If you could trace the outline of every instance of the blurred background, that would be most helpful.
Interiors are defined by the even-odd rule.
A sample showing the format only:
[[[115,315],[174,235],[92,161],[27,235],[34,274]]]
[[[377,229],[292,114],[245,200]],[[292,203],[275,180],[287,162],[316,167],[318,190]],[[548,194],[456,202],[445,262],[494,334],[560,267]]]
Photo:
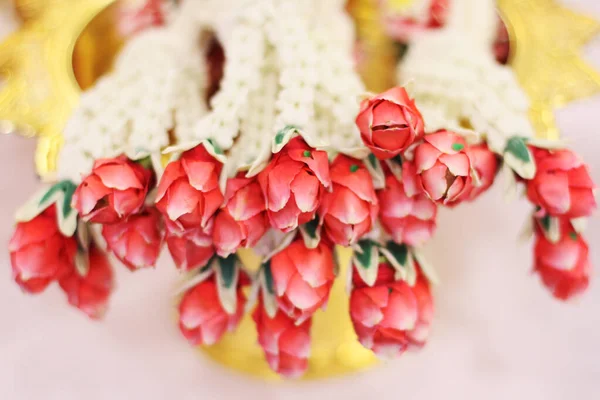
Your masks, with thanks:
[[[442,210],[437,235],[425,250],[441,277],[442,283],[436,290],[436,318],[432,337],[424,350],[357,375],[320,381],[268,384],[224,369],[190,348],[181,338],[175,322],[172,296],[177,274],[165,253],[155,271],[141,271],[133,275],[124,268],[116,268],[118,287],[112,298],[110,311],[103,322],[90,322],[74,309],[65,306],[65,300],[55,286],[42,297],[24,296],[10,278],[10,267],[7,249],[0,252],[0,399],[7,399],[191,399],[303,399],[313,397],[339,399],[438,399],[600,399],[600,287],[594,279],[590,290],[574,303],[563,304],[554,300],[531,273],[531,246],[516,244],[516,238],[530,209],[526,202],[504,203],[500,182],[477,203],[452,210]],[[0,134],[0,243],[7,244],[13,228],[13,213],[39,185],[33,162],[35,140]],[[556,116],[563,136],[572,141],[573,147],[589,164],[593,179],[600,183],[600,96],[569,105]],[[0,0],[0,40],[19,26],[9,0]],[[596,218],[590,222],[587,235],[592,251],[591,261],[597,273],[600,263],[600,224]],[[600,2],[596,0],[561,0],[566,5],[600,19]],[[585,49],[585,58],[600,71],[600,36]]]

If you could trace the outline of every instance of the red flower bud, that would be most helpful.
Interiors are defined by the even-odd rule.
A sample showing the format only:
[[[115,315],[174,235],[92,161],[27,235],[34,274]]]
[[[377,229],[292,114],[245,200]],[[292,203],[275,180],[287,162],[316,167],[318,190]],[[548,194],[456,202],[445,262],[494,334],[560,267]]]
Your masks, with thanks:
[[[149,208],[139,214],[134,215],[123,221],[113,224],[103,226],[102,230],[102,234],[107,243],[108,249],[114,253],[116,257],[132,271],[143,268],[154,266],[160,254],[164,238],[164,230],[162,224],[161,216],[155,208]]]
[[[355,330],[362,345],[371,350],[381,357],[396,356],[411,348],[419,348],[423,346],[427,339],[433,315],[433,301],[428,282],[421,275],[413,288],[403,281],[393,281],[394,272],[388,264],[380,264],[378,279],[373,287],[369,287],[359,279],[354,278],[355,288],[351,291],[350,304],[350,315]]]
[[[226,205],[215,217],[215,227],[213,231],[213,239],[217,254],[224,258],[235,252],[241,247],[253,247],[269,228],[269,222],[267,217],[264,198],[259,183],[254,179],[241,176],[228,180],[225,198]]]
[[[213,224],[211,219],[205,229],[200,228],[192,229],[183,232],[171,222],[167,220],[166,227],[167,229],[166,240],[169,251],[177,268],[184,271],[188,271],[205,266],[213,256],[215,252],[212,240],[212,234]]]
[[[267,361],[271,369],[281,375],[287,378],[298,378],[302,376],[308,368],[308,359],[310,352],[310,334],[311,320],[309,319],[297,326],[294,320],[290,318],[282,311],[278,311],[274,318],[269,317],[261,304],[259,304],[253,314],[253,318],[256,324],[258,335],[258,340],[265,353]]]
[[[311,149],[301,137],[297,136],[291,140],[287,144],[280,152],[276,154],[265,169],[257,176],[266,202],[268,216],[273,227],[285,232],[289,232],[301,225],[310,221],[314,218],[324,193],[331,185],[327,152]]]
[[[75,191],[72,202],[74,208],[78,210],[79,215],[86,221],[103,224],[110,224],[118,222],[140,211],[143,206],[152,178],[152,172],[141,165],[122,156],[114,159],[102,159],[96,161],[90,175],[85,178]]]
[[[364,100],[361,105],[361,109],[357,117],[356,122],[365,145],[370,148],[374,155],[380,159],[387,159],[392,158],[405,150],[417,140],[421,138],[424,132],[424,124],[423,119],[413,100],[409,98],[405,89],[401,87],[395,87],[370,99]]]
[[[558,150],[552,151],[535,148],[531,148],[537,167],[536,176],[528,182],[527,193],[529,200],[536,205],[541,207],[550,214],[554,216],[564,216],[568,218],[574,218],[590,216],[597,207],[594,192],[596,188],[591,178],[587,167],[576,154],[568,150]]]
[[[271,268],[275,290],[277,296],[280,309],[294,320],[303,321],[310,317],[320,308],[326,305],[335,278],[334,271],[334,262],[332,249],[321,242],[316,249],[308,249],[300,238],[272,257],[271,262]]]
[[[183,153],[180,159],[169,163],[165,170],[158,187],[156,201],[156,207],[167,219],[173,222],[173,229],[187,230],[194,229],[200,226],[204,228],[223,202],[223,196],[218,186],[219,176],[223,165],[210,155],[202,144],[193,149]]]
[[[455,133],[447,131],[441,131],[431,134],[425,135],[423,143],[415,148],[415,163],[423,189],[431,199],[445,205],[453,205],[458,203],[465,192],[471,188],[471,161],[466,151],[466,142],[462,137]]]
[[[77,250],[77,244],[75,238],[63,236],[58,228],[55,205],[52,205],[32,220],[18,223],[9,245],[13,277],[23,290],[30,293],[40,293],[53,281],[62,277],[74,268],[74,261]]]
[[[402,243],[412,246],[421,246],[432,237],[436,227],[437,206],[423,191],[415,195],[411,189],[413,183],[409,181],[408,176],[404,171],[415,170],[411,163],[405,162],[403,166],[404,182],[400,182],[391,174],[386,175],[386,188],[377,192],[380,205],[380,221],[383,227],[392,237],[395,242]],[[411,181],[417,178],[412,176]]]
[[[592,269],[590,264],[588,246],[584,239],[573,230],[568,220],[564,219],[560,222],[561,237],[557,243],[550,242],[538,228],[536,232],[536,239],[534,251],[535,257],[535,270],[540,276],[544,284],[557,299],[567,300],[584,292],[589,285],[590,273]]]
[[[179,306],[179,325],[182,333],[192,345],[212,345],[218,342],[227,331],[231,332],[236,329],[243,315],[245,303],[246,299],[242,291],[241,278],[237,290],[237,306],[234,314],[228,314],[219,300],[217,285],[213,277],[199,284],[186,292]]]
[[[331,177],[333,185],[333,190],[325,194],[319,213],[326,234],[333,243],[344,246],[348,246],[354,243],[371,230],[377,217],[378,209],[378,201],[374,190],[371,176],[361,161],[339,154],[331,165]]]
[[[62,289],[67,294],[69,303],[84,312],[92,319],[99,319],[103,317],[107,308],[109,299],[113,286],[113,274],[111,266],[105,254],[95,247],[91,247],[89,254],[89,269],[85,276],[80,275],[79,271],[72,269],[69,275],[62,278],[59,282]]]

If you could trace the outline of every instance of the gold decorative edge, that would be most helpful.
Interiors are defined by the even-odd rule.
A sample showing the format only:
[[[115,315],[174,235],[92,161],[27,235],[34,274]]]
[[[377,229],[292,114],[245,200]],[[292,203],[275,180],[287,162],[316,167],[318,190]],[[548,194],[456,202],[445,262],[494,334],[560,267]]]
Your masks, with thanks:
[[[80,92],[72,67],[72,60],[75,44],[80,34],[96,15],[116,0],[83,0],[75,1],[63,0],[52,2],[25,0],[16,0],[16,8],[24,20],[20,29],[8,37],[0,46],[0,74],[4,79],[0,92],[0,121],[11,121],[3,124],[6,128],[29,136],[38,135],[39,139],[35,157],[37,170],[41,177],[49,179],[56,167],[56,161],[62,141],[62,129],[78,100]]]

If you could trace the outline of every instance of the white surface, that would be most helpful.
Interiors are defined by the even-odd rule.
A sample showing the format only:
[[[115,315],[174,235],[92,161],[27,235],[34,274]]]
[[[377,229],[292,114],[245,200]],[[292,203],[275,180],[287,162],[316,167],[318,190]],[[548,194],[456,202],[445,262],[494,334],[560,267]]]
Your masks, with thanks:
[[[443,283],[436,291],[437,309],[433,335],[424,352],[408,355],[386,366],[361,375],[321,382],[295,383],[273,386],[229,372],[198,356],[181,338],[173,321],[173,310],[170,296],[176,274],[165,253],[156,271],[144,271],[132,274],[124,268],[118,268],[118,288],[113,298],[111,309],[104,323],[92,323],[66,305],[63,296],[56,286],[40,297],[25,297],[10,279],[10,270],[7,251],[0,251],[0,319],[0,399],[18,400],[125,399],[238,399],[285,400],[327,399],[528,399],[551,400],[600,398],[600,288],[596,280],[588,292],[577,304],[562,304],[553,300],[530,273],[530,246],[518,246],[514,241],[529,210],[524,202],[506,205],[501,198],[501,184],[476,204],[441,213],[438,234],[426,251],[440,273]],[[0,243],[7,243],[11,234],[12,213],[38,185],[32,162],[34,141],[14,137],[0,137],[0,167],[4,173],[0,182]],[[564,135],[573,139],[576,148],[589,163],[596,182],[600,182],[600,115],[600,97],[571,106],[560,114],[559,121]],[[590,223],[587,235],[592,247],[592,262],[597,273],[600,262],[600,224],[597,218]],[[595,0],[569,2],[600,17],[600,4]],[[600,70],[600,38],[589,49],[588,56]]]

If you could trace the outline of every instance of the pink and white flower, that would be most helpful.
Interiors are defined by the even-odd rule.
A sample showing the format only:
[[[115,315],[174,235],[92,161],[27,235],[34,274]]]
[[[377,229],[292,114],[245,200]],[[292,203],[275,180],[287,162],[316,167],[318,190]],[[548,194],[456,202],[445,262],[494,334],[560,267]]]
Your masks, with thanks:
[[[355,243],[373,228],[379,210],[377,197],[374,189],[371,175],[362,162],[344,155],[338,155],[331,166],[332,191],[325,194],[319,212],[321,223],[328,238],[334,243],[344,246],[348,246]]]
[[[411,16],[400,14],[389,13],[386,17],[384,22],[388,35],[397,40],[404,42],[414,39],[415,35],[426,31],[443,27],[446,23],[450,6],[450,0],[429,0],[429,5],[426,11],[423,15]]]
[[[405,281],[394,281],[394,270],[387,264],[379,264],[378,279],[373,287],[367,286],[357,274],[353,274],[354,287],[351,293],[350,302],[350,315],[355,330],[362,345],[371,350],[381,357],[390,357],[397,356],[410,349],[423,347],[427,340],[433,315],[433,301],[428,283],[423,276],[419,276],[414,287],[409,286]]]
[[[72,237],[66,237],[61,234],[58,227],[55,205],[52,205],[30,221],[18,223],[8,246],[10,255],[13,277],[17,284],[25,291],[29,293],[40,293],[52,282],[60,278],[74,269],[75,256],[77,251],[77,241]]]
[[[257,176],[265,199],[268,216],[272,226],[284,232],[290,232],[299,226],[310,221],[314,218],[324,193],[331,185],[327,152],[311,149],[301,137],[297,136],[291,139],[280,152],[276,154],[265,169]]]
[[[237,306],[234,314],[228,314],[221,303],[219,297],[217,284],[214,277],[200,283],[185,293],[179,305],[179,326],[182,333],[191,345],[212,345],[218,342],[226,332],[231,332],[236,329],[243,316],[245,302],[246,298],[242,290],[242,279],[237,289]]]
[[[222,164],[209,154],[203,144],[183,153],[180,159],[169,163],[165,170],[158,187],[156,201],[156,207],[169,221],[173,222],[172,229],[178,228],[182,231],[206,226],[223,202],[223,197],[218,184],[219,178],[222,168]]]
[[[112,159],[100,159],[95,162],[91,174],[83,179],[73,195],[72,204],[84,220],[94,223],[107,224],[117,223],[138,212],[142,209],[153,176],[152,171],[145,168],[140,164],[132,161],[123,156]]]
[[[199,227],[190,229],[186,231],[181,231],[179,227],[175,225],[170,221],[166,221],[166,243],[172,258],[177,268],[183,271],[188,271],[205,266],[215,254],[215,250],[212,239],[213,227],[212,219],[209,224],[204,228]]]
[[[360,131],[364,143],[378,159],[389,159],[399,154],[405,150],[424,134],[424,124],[423,119],[413,100],[408,95],[405,89],[401,87],[396,87],[369,99],[364,100],[361,104],[361,109],[356,119],[356,123]]]
[[[403,163],[403,182],[401,182],[392,174],[386,174],[386,188],[377,192],[380,205],[380,211],[379,218],[382,226],[392,237],[395,242],[402,243],[412,246],[421,246],[433,236],[436,226],[437,205],[421,190],[414,191],[416,177],[408,171],[414,171],[414,165],[408,162]]]
[[[93,319],[99,319],[103,317],[106,311],[108,305],[108,301],[113,288],[113,273],[112,268],[105,254],[94,246],[92,246],[89,252],[89,268],[83,276],[75,267],[70,273],[59,280],[60,287],[67,294],[68,302],[73,306],[79,309]]]
[[[535,270],[540,276],[545,286],[552,292],[553,296],[561,300],[567,300],[577,296],[585,291],[588,287],[592,268],[590,264],[588,245],[582,237],[574,231],[568,220],[562,219],[560,223],[560,240],[556,243],[550,242],[538,227],[536,231],[536,240],[534,249],[535,259]]]
[[[467,153],[471,161],[473,167],[479,177],[480,185],[476,187],[472,183],[463,195],[462,200],[473,201],[490,188],[494,182],[495,177],[498,171],[499,165],[497,156],[484,144],[472,146],[467,147]]]
[[[328,301],[331,288],[335,279],[334,268],[334,260],[331,247],[323,243],[312,249],[307,248],[302,239],[298,239],[283,250],[272,257],[270,262],[275,291],[280,309],[292,319],[301,322],[309,318],[320,308],[324,307]]]
[[[103,226],[102,230],[102,234],[107,244],[108,249],[124,264],[132,271],[140,269],[154,266],[160,254],[162,248],[164,237],[164,231],[161,216],[155,208],[148,208],[140,213],[130,217],[126,220],[113,224]]]
[[[218,256],[225,257],[235,252],[241,247],[253,247],[270,227],[266,212],[265,201],[259,184],[256,179],[246,178],[242,175],[228,180],[225,196],[225,207],[218,212],[214,222],[213,239]]]
[[[576,154],[568,150],[548,150],[536,148],[531,148],[537,167],[537,172],[534,178],[528,182],[527,193],[529,200],[540,207],[553,216],[564,216],[568,218],[574,218],[590,216],[597,207],[595,195],[596,186],[591,178],[587,167]]]
[[[280,310],[278,310],[274,318],[270,318],[260,302],[252,315],[258,331],[258,341],[265,353],[266,359],[271,369],[277,373],[287,378],[298,378],[302,376],[308,368],[308,358],[310,354],[310,346],[311,340],[310,335],[311,319],[304,321],[301,325],[296,325],[295,321]]]
[[[470,189],[472,180],[471,175],[471,161],[467,153],[465,140],[458,134],[448,131],[439,131],[432,134],[425,135],[424,142],[417,146],[415,150],[414,160],[423,190],[432,200],[445,205],[454,205],[458,203],[463,195]]]

